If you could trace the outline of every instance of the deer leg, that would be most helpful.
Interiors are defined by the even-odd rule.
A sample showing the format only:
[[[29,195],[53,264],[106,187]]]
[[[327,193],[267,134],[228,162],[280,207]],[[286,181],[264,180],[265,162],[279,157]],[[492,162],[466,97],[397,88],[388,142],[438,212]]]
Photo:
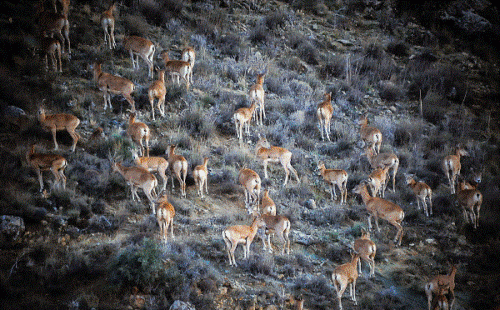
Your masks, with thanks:
[[[56,127],[53,127],[51,130],[54,143],[54,150],[58,150],[58,144],[56,138],[56,131],[57,131]]]
[[[44,187],[43,182],[43,178],[41,172],[42,171],[38,168],[37,167],[36,171],[38,178],[40,186],[40,192],[42,192]]]
[[[352,288],[351,295],[352,299],[355,305],[357,305],[357,302],[355,292],[356,283],[356,279],[354,279],[351,285],[351,290]]]

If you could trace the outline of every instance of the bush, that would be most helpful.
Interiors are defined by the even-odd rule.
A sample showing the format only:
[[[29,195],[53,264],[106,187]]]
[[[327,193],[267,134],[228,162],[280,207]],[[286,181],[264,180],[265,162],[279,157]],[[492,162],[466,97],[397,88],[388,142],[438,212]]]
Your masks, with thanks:
[[[109,280],[112,284],[120,288],[135,286],[143,290],[149,291],[153,287],[161,282],[166,280],[168,273],[165,273],[161,257],[162,253],[158,244],[153,240],[145,238],[140,245],[131,245],[127,247],[118,254],[111,263],[108,268]]]
[[[319,53],[317,48],[312,41],[303,41],[297,48],[297,50],[301,58],[302,59],[307,63],[311,65],[318,65],[319,61]]]
[[[390,42],[386,48],[387,52],[395,56],[400,57],[406,57],[409,55],[408,46],[403,42]]]

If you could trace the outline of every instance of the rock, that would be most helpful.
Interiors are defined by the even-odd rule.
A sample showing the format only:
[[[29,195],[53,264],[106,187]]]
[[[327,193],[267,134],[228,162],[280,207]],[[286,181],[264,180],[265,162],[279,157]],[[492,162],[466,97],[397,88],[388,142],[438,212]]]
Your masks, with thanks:
[[[4,215],[0,217],[0,231],[2,235],[8,238],[13,241],[17,240],[18,237],[23,234],[25,230],[25,226],[23,218],[15,216],[5,215]]]
[[[169,310],[195,310],[195,307],[190,304],[190,303],[178,300],[177,300],[170,306]]]
[[[295,242],[306,246],[315,243],[315,241],[314,237],[307,235],[299,231],[292,231],[292,237]]]
[[[315,200],[311,198],[312,199],[310,199],[305,202],[305,206],[310,209],[313,210],[317,208]]]

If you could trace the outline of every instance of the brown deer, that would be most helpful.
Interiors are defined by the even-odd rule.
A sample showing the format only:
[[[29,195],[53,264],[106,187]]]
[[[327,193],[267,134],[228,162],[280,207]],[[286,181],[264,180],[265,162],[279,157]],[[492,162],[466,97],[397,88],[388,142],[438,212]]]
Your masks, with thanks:
[[[333,107],[331,101],[331,93],[324,93],[324,101],[318,105],[317,112],[317,116],[319,123],[321,134],[322,140],[325,140],[324,136],[326,135],[328,141],[330,141],[330,124],[333,113]]]
[[[62,186],[64,190],[66,186],[66,178],[64,174],[64,170],[67,166],[67,162],[65,158],[59,155],[55,154],[35,153],[35,145],[33,144],[26,154],[26,158],[28,165],[32,167],[36,171],[38,178],[40,186],[40,192],[43,192],[44,186],[43,182],[42,171],[50,170],[55,177],[55,181],[53,186],[58,188]]]
[[[387,221],[391,224],[397,229],[397,233],[394,239],[394,243],[401,246],[401,242],[403,234],[403,228],[401,224],[404,217],[404,212],[401,207],[393,203],[382,198],[370,196],[367,187],[365,183],[361,183],[353,189],[354,193],[360,194],[368,212],[369,212],[368,222],[370,231],[372,229],[371,218],[374,217],[377,231],[381,231],[378,225],[378,219],[379,217]]]
[[[69,114],[64,113],[56,114],[46,114],[44,108],[40,106],[38,113],[38,119],[42,127],[46,130],[51,131],[54,143],[54,149],[57,150],[58,148],[58,144],[56,138],[56,132],[59,131],[66,130],[73,139],[72,152],[74,152],[76,148],[77,143],[81,136],[75,132],[76,128],[80,125],[80,120],[76,116]]]

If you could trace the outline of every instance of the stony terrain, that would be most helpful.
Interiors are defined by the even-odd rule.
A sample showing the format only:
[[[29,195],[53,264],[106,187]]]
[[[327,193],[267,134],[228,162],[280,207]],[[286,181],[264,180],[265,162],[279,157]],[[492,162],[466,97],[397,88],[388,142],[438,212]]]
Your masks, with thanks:
[[[167,309],[177,300],[188,302],[198,309],[292,309],[294,298],[303,298],[306,309],[338,309],[331,274],[335,267],[350,260],[349,247],[368,228],[366,207],[352,189],[371,173],[359,135],[358,118],[364,114],[383,134],[382,152],[393,152],[401,159],[394,192],[388,188],[385,198],[400,205],[405,212],[403,244],[397,248],[391,241],[397,230],[381,219],[379,232],[371,231],[377,248],[375,277],[369,277],[366,264],[356,286],[357,306],[345,295],[342,302],[345,309],[425,309],[427,305],[423,287],[430,276],[449,272],[450,263],[457,264],[455,309],[496,309],[500,303],[500,277],[499,190],[498,52],[491,46],[498,38],[498,10],[488,2],[448,1],[414,7],[403,2],[343,1],[138,1],[121,2],[116,13],[116,50],[109,50],[104,44],[98,16],[109,6],[99,1],[71,1],[69,17],[72,54],[63,54],[63,73],[46,72],[37,41],[33,1],[6,1],[1,17],[0,104],[2,108],[0,206],[2,221],[0,284],[1,309]],[[120,175],[111,171],[110,154],[132,166],[131,150],[135,147],[126,134],[129,104],[119,96],[112,96],[113,110],[103,111],[103,98],[92,78],[93,62],[102,62],[104,71],[130,78],[137,87],[134,95],[139,119],[152,128],[151,156],[163,156],[171,143],[189,162],[187,197],[182,199],[177,181],[173,190],[170,179],[166,192],[176,211],[174,222],[175,239],[164,243],[158,237],[159,228],[140,189],[141,202],[132,201],[128,186]],[[244,261],[242,247],[236,250],[237,267],[229,267],[221,233],[227,226],[252,222],[245,208],[243,188],[238,185],[238,169],[248,167],[259,173],[279,212],[291,220],[292,254],[280,255],[278,238],[273,238],[274,253],[265,252],[258,237],[252,245],[250,258]],[[142,35],[156,44],[155,66],[164,66],[158,54],[167,49],[172,59],[179,59],[182,47],[193,46],[197,53],[191,89],[168,82],[166,116],[153,121],[147,96],[150,80],[143,60],[136,71],[121,43],[126,34]],[[26,164],[25,153],[34,142],[39,150],[53,152],[52,134],[42,130],[35,116],[42,100],[49,113],[71,113],[80,118],[80,139],[75,153],[70,152],[71,138],[66,132],[58,132],[59,154],[67,158],[67,188],[40,194],[36,173]],[[472,169],[484,171],[479,188],[484,197],[478,229],[465,222],[443,174],[440,162],[460,144],[470,153],[462,159],[462,177],[470,179]],[[253,125],[241,144],[236,137],[232,115],[237,108],[249,106],[248,92],[258,73],[265,71],[266,117],[264,126]],[[292,179],[283,188],[284,172],[279,165],[270,164],[268,180],[253,151],[260,134],[273,144],[290,150],[301,184]],[[318,161],[324,161],[327,168],[345,169],[349,173],[347,205],[330,200],[330,191],[317,172]],[[415,197],[404,182],[408,173],[432,186],[434,214],[427,218],[417,206]],[[331,128],[332,142],[322,142],[315,111],[325,93],[331,91],[334,110]],[[195,190],[192,169],[209,156],[209,195],[201,199]],[[13,232],[6,228],[7,219],[23,219]],[[96,127],[104,128],[105,138],[89,139]],[[44,182],[49,189],[54,176],[45,171]],[[9,106],[21,107],[27,115],[14,114]]]

